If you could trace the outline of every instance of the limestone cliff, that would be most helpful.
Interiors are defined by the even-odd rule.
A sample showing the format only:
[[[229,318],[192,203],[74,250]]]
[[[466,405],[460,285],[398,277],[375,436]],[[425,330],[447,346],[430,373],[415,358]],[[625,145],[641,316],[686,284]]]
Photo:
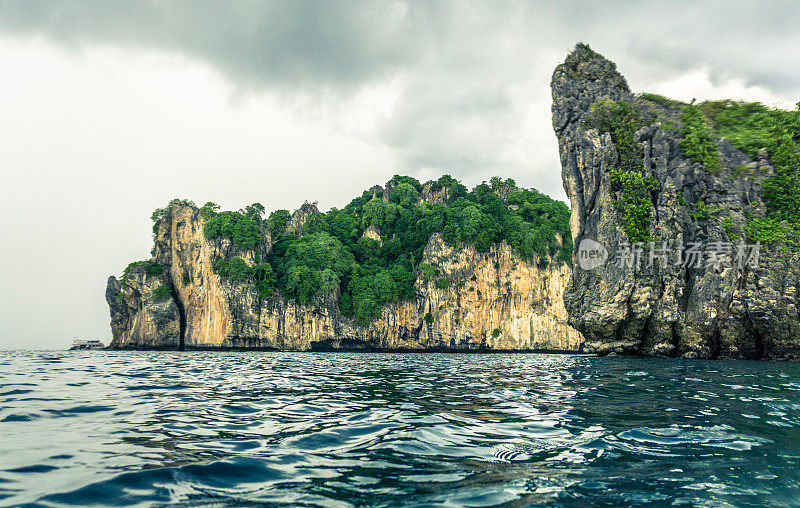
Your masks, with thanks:
[[[637,129],[634,140],[641,173],[658,183],[647,193],[649,212],[644,218],[655,238],[676,244],[737,242],[748,215],[763,215],[762,183],[774,170],[764,152],[753,161],[723,138],[713,137],[722,167],[713,170],[685,155],[682,149],[681,106],[670,102],[658,103],[633,94],[613,63],[581,44],[555,70],[552,80],[553,124],[558,139],[564,187],[571,201],[571,228],[577,257],[582,240],[596,240],[613,255],[614,249],[630,240],[618,203],[624,191],[614,184],[611,172],[622,165],[621,147],[613,141],[611,134],[595,127],[591,119],[599,103],[625,103],[649,116],[649,124]],[[584,271],[578,263],[564,293],[570,323],[586,336],[586,350],[709,358],[795,359],[800,357],[800,323],[797,312],[800,287],[800,256],[774,246],[762,245],[758,266],[732,267],[703,262],[699,266],[674,264],[633,267],[611,262]]]
[[[114,277],[109,277],[106,293],[106,298],[110,308],[112,333],[114,338],[125,337],[124,341],[142,347],[158,347],[173,348],[179,346],[181,338],[180,311],[172,295],[158,298],[155,294],[157,289],[169,283],[167,278],[162,275],[152,275],[147,273],[145,266],[139,265],[131,270],[123,284]]]
[[[144,265],[133,267],[123,283],[111,276],[106,295],[111,311],[113,339],[111,346],[121,348],[186,347],[260,348],[283,350],[336,349],[437,350],[522,350],[539,349],[577,351],[584,339],[568,323],[562,295],[572,270],[565,264],[552,260],[545,269],[524,261],[505,243],[496,244],[483,254],[471,246],[449,247],[437,233],[429,239],[420,262],[436,267],[435,275],[428,276],[416,269],[415,300],[384,305],[380,317],[363,327],[340,313],[337,290],[318,293],[307,306],[285,298],[279,292],[263,299],[252,284],[232,282],[217,275],[214,263],[237,255],[253,266],[272,249],[270,231],[263,225],[261,243],[251,250],[239,250],[226,238],[207,240],[203,234],[205,219],[198,207],[175,199],[157,223],[151,261],[164,268],[160,276],[147,275]],[[289,221],[287,231],[302,233],[304,220],[317,210],[314,205],[305,204]],[[170,288],[170,298],[157,302],[149,297],[159,284]],[[363,235],[381,242],[380,231],[370,227]]]

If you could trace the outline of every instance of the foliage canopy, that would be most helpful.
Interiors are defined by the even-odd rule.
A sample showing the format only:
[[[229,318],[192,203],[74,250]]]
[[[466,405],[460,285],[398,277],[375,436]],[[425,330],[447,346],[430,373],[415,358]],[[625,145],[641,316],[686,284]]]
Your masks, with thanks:
[[[720,100],[701,103],[698,107],[710,120],[714,128],[720,135],[725,137],[735,146],[751,157],[756,158],[760,149],[765,149],[775,169],[775,173],[764,180],[764,200],[768,208],[763,216],[751,214],[745,228],[749,240],[767,243],[782,243],[791,250],[800,250],[800,106],[794,111],[771,108],[757,102],[752,103],[740,101]]]
[[[365,324],[380,316],[382,306],[392,302],[415,299],[414,285],[419,272],[442,289],[450,285],[434,266],[421,262],[424,248],[433,234],[440,233],[448,245],[472,244],[480,252],[487,252],[493,243],[505,241],[525,260],[546,263],[552,258],[564,263],[571,260],[572,246],[568,206],[531,189],[521,189],[511,180],[493,179],[492,184],[482,183],[470,191],[448,174],[428,183],[433,191],[448,190],[446,203],[433,204],[420,200],[424,186],[413,177],[396,175],[379,198],[366,191],[343,208],[309,215],[301,234],[286,228],[292,217],[287,210],[275,210],[264,221],[259,214],[245,210],[215,213],[205,224],[206,238],[228,237],[240,251],[255,250],[259,253],[262,224],[272,237],[272,250],[255,266],[239,258],[217,261],[214,269],[223,277],[236,282],[255,283],[264,299],[277,290],[284,296],[308,305],[316,295],[335,294],[343,314]],[[363,234],[369,229],[380,234],[380,241]],[[499,185],[508,191],[505,200],[496,191]]]

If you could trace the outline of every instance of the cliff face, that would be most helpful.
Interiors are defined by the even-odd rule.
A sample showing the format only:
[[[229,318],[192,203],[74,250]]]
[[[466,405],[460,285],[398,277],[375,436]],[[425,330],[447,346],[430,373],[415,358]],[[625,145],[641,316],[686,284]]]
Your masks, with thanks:
[[[488,253],[479,253],[471,246],[447,247],[438,234],[430,238],[421,262],[437,266],[437,273],[427,278],[420,271],[415,282],[416,300],[384,305],[381,316],[365,327],[339,313],[337,291],[317,295],[309,306],[285,299],[278,293],[262,300],[252,284],[230,282],[214,272],[214,261],[239,256],[252,266],[272,248],[269,231],[264,226],[261,244],[251,251],[237,251],[227,238],[208,240],[203,235],[204,217],[196,207],[174,200],[157,226],[152,260],[164,267],[160,276],[148,276],[143,264],[131,270],[124,287],[114,276],[109,279],[107,290],[113,336],[112,347],[243,347],[294,350],[350,348],[423,350],[428,349],[476,350],[481,349],[520,350],[529,349],[578,350],[583,339],[568,323],[562,295],[571,273],[569,266],[553,261],[545,269],[521,260],[506,243],[492,246]],[[295,213],[290,224],[292,231],[302,231],[303,219],[315,211],[306,205],[301,214]],[[157,302],[148,296],[161,284],[172,289],[169,299]],[[371,228],[365,235],[380,241],[380,232]]]
[[[110,308],[112,334],[115,340],[119,337],[122,345],[134,344],[139,347],[165,347],[170,348],[179,347],[181,339],[180,313],[175,301],[171,296],[165,299],[159,299],[154,296],[154,291],[168,280],[162,276],[149,275],[143,265],[132,269],[125,284],[113,277],[109,278],[106,291],[106,299]]]
[[[605,247],[613,259],[617,247],[630,241],[614,199],[620,199],[620,188],[613,183],[611,170],[620,166],[620,150],[609,133],[592,128],[593,105],[601,101],[625,102],[644,111],[658,111],[651,124],[638,128],[634,137],[643,175],[652,177],[659,185],[649,193],[649,221],[654,239],[676,245],[732,243],[735,256],[737,237],[744,237],[742,227],[748,214],[763,214],[762,181],[774,171],[764,152],[753,161],[722,138],[713,138],[723,167],[715,172],[685,156],[680,145],[683,136],[666,117],[680,124],[680,107],[673,105],[660,106],[632,93],[614,64],[581,44],[555,71],[551,82],[553,125],[558,138],[564,188],[571,201],[571,227],[575,248],[575,268],[564,294],[570,323],[586,336],[586,350],[604,353],[615,352],[692,357],[788,359],[800,357],[800,323],[797,312],[800,283],[800,255],[786,252],[777,247],[761,246],[757,266],[719,266],[704,257],[699,267],[674,262],[623,266],[613,262],[585,270],[577,263],[583,240],[594,240]],[[737,176],[744,167],[747,177]],[[647,246],[642,257],[647,260]]]

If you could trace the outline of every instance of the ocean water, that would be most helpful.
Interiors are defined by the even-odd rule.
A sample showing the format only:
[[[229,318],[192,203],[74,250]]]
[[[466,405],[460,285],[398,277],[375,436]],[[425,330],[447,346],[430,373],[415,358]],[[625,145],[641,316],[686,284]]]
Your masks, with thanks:
[[[602,505],[727,506],[800,505],[800,366],[786,363],[722,362],[526,354],[400,354],[223,352],[4,352],[0,357],[0,504],[83,505],[226,505],[387,506]]]

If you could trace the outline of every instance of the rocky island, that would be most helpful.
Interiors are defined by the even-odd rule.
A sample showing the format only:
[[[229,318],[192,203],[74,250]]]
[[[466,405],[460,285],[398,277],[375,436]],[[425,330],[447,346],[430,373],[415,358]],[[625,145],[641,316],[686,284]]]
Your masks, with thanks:
[[[264,207],[256,203],[238,211],[219,212],[212,202],[200,207],[184,200],[175,200],[153,214],[154,245],[150,259],[129,264],[120,278],[109,277],[106,294],[112,317],[113,348],[251,348],[285,350],[528,350],[576,351],[584,340],[568,323],[562,295],[570,276],[571,243],[568,207],[533,190],[519,189],[513,181],[494,178],[470,191],[448,175],[423,185],[413,178],[396,176],[384,186],[374,186],[342,209],[321,213],[315,204],[306,203],[293,213],[279,209],[263,219]]]
[[[734,257],[737,244],[758,245],[758,260],[739,269],[730,262],[710,262],[707,251],[696,263],[671,257],[666,263],[607,263],[586,271],[577,264],[564,295],[570,323],[586,337],[585,351],[705,358],[800,359],[800,321],[797,316],[800,293],[800,111],[787,111],[733,100],[684,103],[653,94],[633,94],[614,63],[580,43],[555,71],[551,80],[553,126],[558,139],[564,187],[571,201],[571,229],[576,250],[586,238],[612,251],[622,245],[640,243],[647,258],[647,245],[712,246]]]
[[[800,113],[732,100],[687,103],[648,93],[634,94],[614,63],[579,43],[552,75],[552,118],[560,153],[563,182],[571,207],[497,176],[470,191],[449,175],[423,184],[411,177],[396,176],[384,186],[374,186],[343,208],[323,213],[307,202],[296,211],[277,210],[264,219],[264,207],[256,203],[238,211],[219,212],[217,205],[175,200],[153,214],[154,245],[150,259],[129,264],[120,279],[109,277],[106,293],[115,348],[208,348],[497,351],[545,350],[701,358],[800,359]],[[603,249],[604,262],[590,268],[575,262],[589,244]],[[625,263],[610,258],[615,252],[630,256]],[[747,263],[732,263],[748,248]]]

